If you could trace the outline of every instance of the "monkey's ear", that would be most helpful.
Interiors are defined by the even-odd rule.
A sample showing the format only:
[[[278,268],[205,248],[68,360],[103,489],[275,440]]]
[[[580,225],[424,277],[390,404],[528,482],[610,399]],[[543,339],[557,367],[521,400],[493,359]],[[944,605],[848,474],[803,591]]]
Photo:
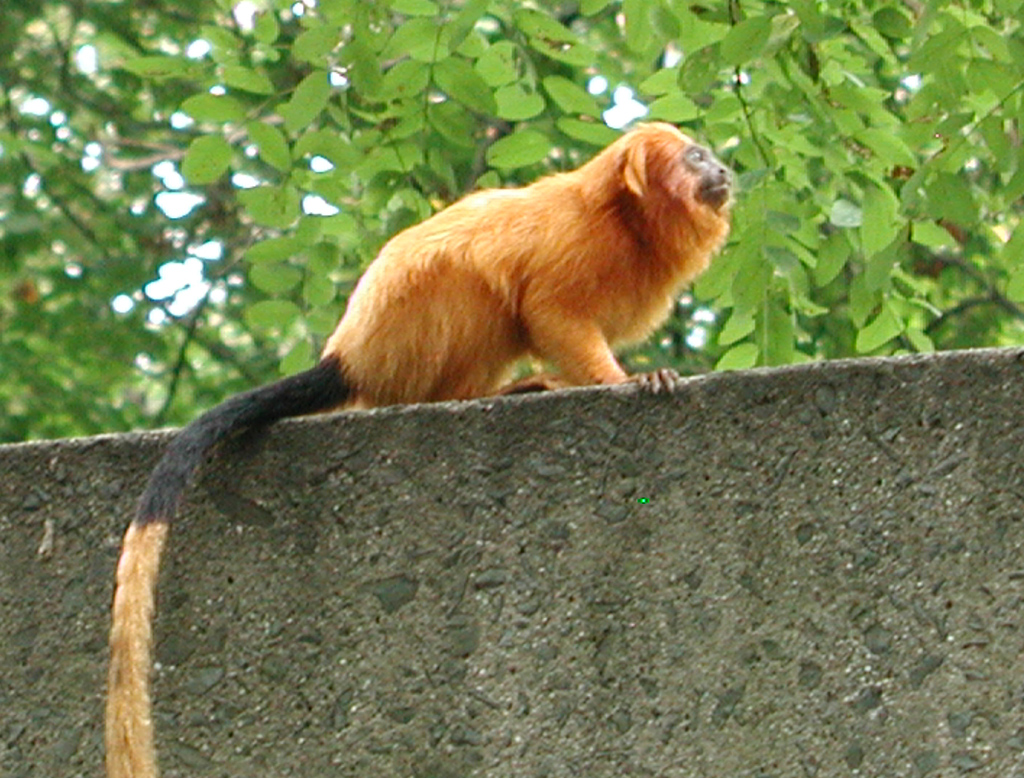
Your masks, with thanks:
[[[625,150],[625,159],[623,171],[623,178],[627,189],[637,196],[643,196],[647,188],[647,170],[645,146],[638,138],[634,138],[636,142],[629,144]]]

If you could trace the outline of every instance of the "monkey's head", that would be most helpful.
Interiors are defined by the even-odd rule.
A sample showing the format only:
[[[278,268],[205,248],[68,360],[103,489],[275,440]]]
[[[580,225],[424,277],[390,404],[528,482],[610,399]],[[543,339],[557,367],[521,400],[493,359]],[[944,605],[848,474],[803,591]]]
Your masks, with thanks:
[[[724,243],[729,233],[732,173],[708,150],[668,123],[643,124],[624,135],[609,148],[617,173],[616,185],[627,213],[647,243],[661,255],[670,258],[671,266],[686,280],[691,280],[706,268],[712,256]]]
[[[672,125],[658,122],[640,125],[621,139],[624,155],[623,179],[626,186],[636,197],[643,199],[664,194],[688,211],[690,207],[706,208],[726,218],[732,187],[732,174],[709,149],[697,143]]]

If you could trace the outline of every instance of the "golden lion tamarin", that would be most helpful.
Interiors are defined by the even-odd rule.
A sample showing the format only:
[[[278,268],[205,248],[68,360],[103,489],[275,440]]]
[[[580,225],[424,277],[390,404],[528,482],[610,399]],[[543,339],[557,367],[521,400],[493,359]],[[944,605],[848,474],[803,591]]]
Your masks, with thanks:
[[[625,134],[579,169],[546,177],[525,188],[477,191],[390,240],[360,279],[317,367],[234,397],[200,416],[174,439],[153,472],[122,545],[113,604],[105,733],[107,770],[109,778],[153,778],[156,774],[149,682],[155,587],[162,547],[192,473],[218,443],[235,432],[284,418],[332,409],[480,397],[499,392],[518,360],[532,355],[551,363],[561,372],[557,379],[537,378],[511,385],[510,392],[560,385],[617,384],[628,380],[611,347],[643,339],[666,318],[680,288],[704,270],[728,234],[731,174],[712,154],[670,125],[653,122]],[[655,391],[673,380],[670,374],[658,373],[637,378]]]

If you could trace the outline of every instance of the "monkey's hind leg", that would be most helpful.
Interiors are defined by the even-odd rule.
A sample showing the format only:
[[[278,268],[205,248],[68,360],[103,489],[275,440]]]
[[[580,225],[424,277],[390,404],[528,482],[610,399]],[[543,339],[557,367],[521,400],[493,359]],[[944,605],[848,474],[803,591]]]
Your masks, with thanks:
[[[546,372],[528,376],[513,382],[503,387],[497,392],[498,396],[534,393],[549,391],[555,391],[571,387],[572,384],[557,374]]]

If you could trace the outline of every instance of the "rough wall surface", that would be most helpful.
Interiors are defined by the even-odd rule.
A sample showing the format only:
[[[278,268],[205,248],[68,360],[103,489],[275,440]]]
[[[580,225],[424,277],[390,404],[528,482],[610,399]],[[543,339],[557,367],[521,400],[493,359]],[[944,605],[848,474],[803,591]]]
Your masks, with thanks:
[[[188,509],[173,531],[159,599],[156,713],[164,776],[347,776],[387,778],[679,776],[804,778],[808,776],[1024,776],[1024,352],[1005,349],[701,377],[670,396],[649,396],[627,388],[346,414],[287,423],[231,444],[190,495]],[[166,435],[155,433],[0,447],[0,776],[100,776],[100,717],[108,607],[119,536]]]

